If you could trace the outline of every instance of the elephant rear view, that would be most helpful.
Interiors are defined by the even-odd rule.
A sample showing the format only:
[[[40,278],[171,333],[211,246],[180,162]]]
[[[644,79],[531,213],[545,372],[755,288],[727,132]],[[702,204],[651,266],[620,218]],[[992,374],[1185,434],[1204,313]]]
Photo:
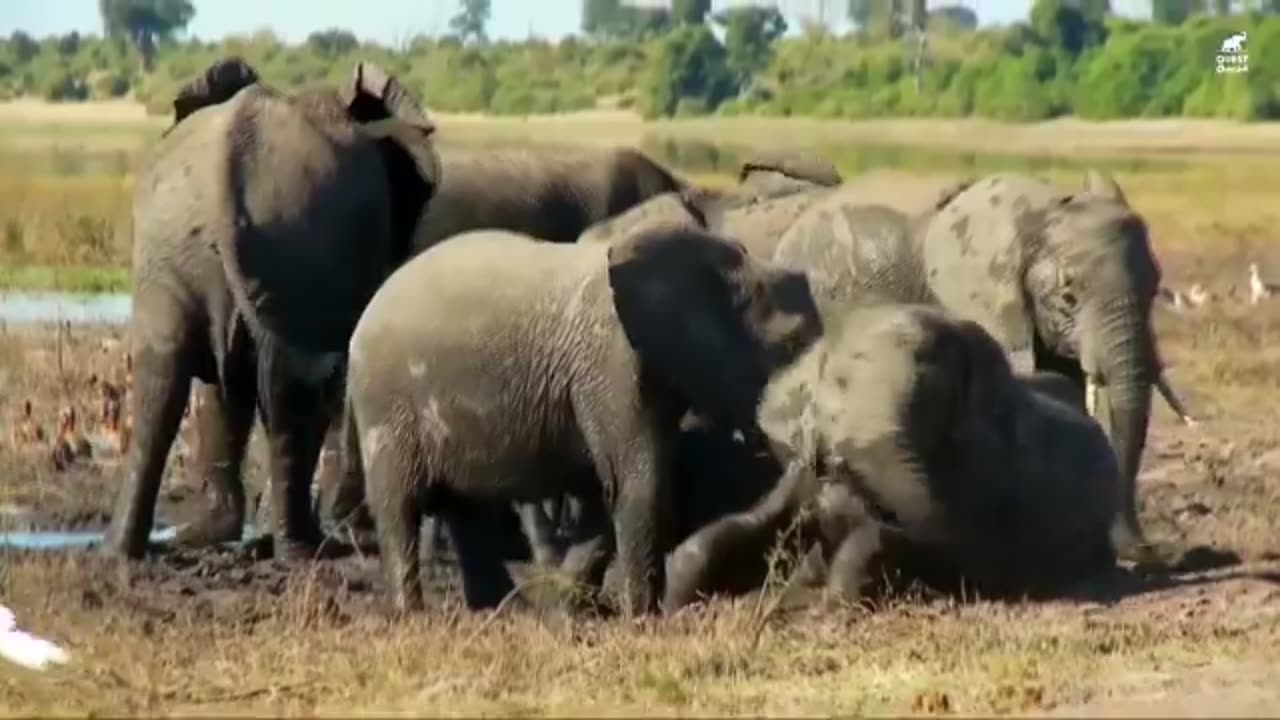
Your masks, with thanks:
[[[257,83],[248,84],[224,102],[208,104],[179,122],[156,146],[140,174],[134,194],[133,307],[131,337],[137,382],[133,396],[136,436],[127,479],[120,490],[104,550],[135,557],[144,551],[165,461],[194,377],[220,388],[211,438],[224,446],[209,451],[223,461],[220,482],[239,495],[225,522],[238,533],[244,514],[240,467],[255,408],[259,410],[270,441],[272,486],[277,514],[276,549],[286,555],[312,553],[321,537],[310,507],[310,481],[327,421],[326,394],[337,390],[349,336],[365,304],[390,271],[407,256],[418,214],[431,196],[440,171],[431,140],[434,127],[395,81],[375,66],[360,64],[348,89],[316,90],[289,98]]]
[[[686,222],[654,222],[610,243],[560,245],[497,230],[468,233],[421,253],[389,278],[366,309],[352,338],[348,382],[348,453],[360,455],[388,584],[398,607],[421,608],[418,545],[423,512],[442,517],[452,537],[469,606],[497,604],[513,588],[483,509],[495,502],[534,502],[568,493],[582,498],[592,514],[609,508],[613,523],[588,517],[583,525],[603,528],[577,578],[599,589],[609,559],[616,551],[626,607],[636,612],[653,609],[662,585],[662,552],[672,445],[685,409],[694,408],[732,424],[754,425],[754,407],[770,375],[818,336],[820,325],[804,276],[749,257],[743,247]]]

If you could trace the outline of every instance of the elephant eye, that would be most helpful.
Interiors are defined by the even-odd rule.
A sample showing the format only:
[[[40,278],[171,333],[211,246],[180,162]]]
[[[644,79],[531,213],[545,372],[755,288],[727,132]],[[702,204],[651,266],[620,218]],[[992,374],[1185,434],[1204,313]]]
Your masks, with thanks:
[[[1068,291],[1063,294],[1063,299],[1067,306],[1072,308],[1076,307],[1078,303],[1078,299],[1074,293]]]

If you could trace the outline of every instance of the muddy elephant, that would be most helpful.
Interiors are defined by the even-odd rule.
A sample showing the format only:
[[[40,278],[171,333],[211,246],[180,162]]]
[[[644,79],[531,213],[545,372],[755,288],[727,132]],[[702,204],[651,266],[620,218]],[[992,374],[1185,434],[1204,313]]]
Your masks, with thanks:
[[[655,609],[663,585],[661,536],[667,508],[670,444],[679,419],[691,406],[729,423],[754,423],[754,406],[768,378],[821,333],[820,322],[803,274],[780,270],[748,255],[742,246],[685,223],[653,223],[612,244],[553,244],[502,231],[475,231],[421,253],[390,277],[368,306],[353,335],[347,384],[350,456],[362,458],[368,501],[393,602],[400,608],[421,608],[418,545],[423,512],[440,516],[448,527],[462,573],[464,594],[470,607],[493,606],[513,588],[483,517],[485,503],[530,502],[571,494],[603,514],[582,521],[603,529],[575,579],[597,588],[614,550],[623,580],[623,609],[633,612]]]
[[[980,325],[933,306],[883,304],[852,309],[794,364],[769,383],[759,407],[759,423],[785,470],[774,490],[747,511],[728,515],[699,530],[670,554],[665,608],[675,610],[723,584],[722,573],[755,566],[758,582],[765,572],[765,555],[788,527],[818,544],[829,588],[842,598],[857,598],[864,588],[872,561],[918,569],[935,582],[952,574],[981,592],[995,595],[1052,593],[1115,565],[1109,529],[1119,503],[1120,471],[1103,430],[1084,414],[1016,378],[1001,347]]]
[[[1190,417],[1164,377],[1150,315],[1161,274],[1142,217],[1132,209],[1115,181],[1099,172],[1089,172],[1082,191],[1067,194],[1039,179],[1017,174],[995,174],[943,194],[934,210],[909,218],[887,208],[861,205],[836,195],[809,209],[779,241],[774,260],[808,271],[820,304],[866,303],[877,298],[897,302],[938,304],[983,326],[1004,348],[1018,374],[1049,370],[1072,379],[1087,409],[1106,430],[1121,468],[1123,498],[1114,528],[1116,548],[1123,559],[1156,563],[1170,560],[1172,550],[1148,543],[1137,521],[1135,482],[1146,437],[1153,385],[1184,420]]]
[[[764,151],[748,156],[742,163],[739,170],[737,187],[732,192],[741,199],[752,201],[760,201],[823,187],[830,188],[843,184],[843,178],[836,167],[830,162],[806,151]]]
[[[269,442],[271,485],[276,509],[275,553],[286,557],[311,556],[323,538],[310,505],[311,478],[329,416],[324,410],[339,386],[349,338],[362,310],[383,280],[410,252],[413,229],[441,174],[433,145],[434,126],[412,96],[376,65],[360,63],[346,88],[316,90],[288,97],[256,82],[245,86],[224,102],[208,104],[185,117],[151,151],[136,182],[133,209],[133,312],[130,329],[136,381],[132,398],[136,433],[125,481],[120,488],[103,550],[136,558],[145,551],[162,473],[194,377],[218,387],[218,401],[204,408],[211,431],[199,441],[223,446],[208,449],[219,461],[213,473],[229,507],[216,509],[200,536],[238,538],[245,512],[240,468],[255,409],[260,413]]]

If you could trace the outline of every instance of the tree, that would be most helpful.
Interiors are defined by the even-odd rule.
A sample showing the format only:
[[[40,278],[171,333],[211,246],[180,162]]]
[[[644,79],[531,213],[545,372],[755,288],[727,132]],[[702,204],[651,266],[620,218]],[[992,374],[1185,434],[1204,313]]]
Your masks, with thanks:
[[[607,36],[620,11],[620,0],[584,0],[582,16],[582,31],[591,36]]]
[[[349,31],[338,28],[332,28],[327,30],[312,32],[307,38],[307,45],[318,55],[325,58],[334,58],[355,50],[359,44],[358,40],[354,34]]]
[[[977,14],[969,8],[962,5],[941,6],[930,12],[930,21],[939,20],[943,23],[958,29],[971,31],[977,29],[979,20]]]
[[[1155,22],[1168,25],[1181,25],[1192,13],[1193,3],[1188,0],[1151,0],[1152,6],[1152,17]]]
[[[848,17],[860,30],[866,30],[873,17],[873,0],[849,0],[847,8]]]
[[[118,41],[126,41],[138,50],[145,71],[150,72],[153,68],[156,45],[159,41],[170,39],[176,33],[185,29],[196,13],[190,0],[99,0],[99,9],[103,22],[105,35]]]
[[[490,0],[460,0],[459,11],[449,20],[449,27],[458,38],[464,43],[469,39],[473,39],[477,42],[482,44],[487,41],[486,26],[490,16],[491,6]]]
[[[714,21],[725,28],[724,44],[727,66],[733,74],[739,89],[749,85],[751,78],[770,63],[772,56],[772,43],[787,32],[787,24],[780,12],[774,7],[747,6],[728,9],[716,15]]]
[[[726,65],[726,52],[707,27],[703,25],[677,28],[663,38],[650,72],[644,106],[645,114],[651,117],[672,115],[685,106],[705,111],[712,109],[733,93],[733,76]]]
[[[670,11],[661,7],[642,7],[631,5],[622,5],[620,0],[584,0],[582,28],[585,33],[596,38],[638,40],[665,33],[672,26],[672,17]]]
[[[1073,56],[1079,55],[1085,47],[1101,44],[1105,37],[1105,28],[1101,17],[1088,17],[1077,3],[1066,0],[1035,0],[1031,13],[1031,26],[1039,37],[1052,47],[1060,49]]]
[[[692,25],[703,24],[710,11],[711,5],[711,0],[672,0],[671,14],[673,22],[678,25]]]

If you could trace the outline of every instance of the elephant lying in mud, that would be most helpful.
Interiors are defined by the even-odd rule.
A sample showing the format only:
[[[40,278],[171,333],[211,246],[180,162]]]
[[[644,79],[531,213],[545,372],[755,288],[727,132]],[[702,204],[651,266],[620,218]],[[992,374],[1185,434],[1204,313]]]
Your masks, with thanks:
[[[218,387],[217,400],[205,407],[208,449],[217,466],[209,469],[223,504],[191,533],[205,540],[239,538],[245,511],[240,469],[255,409],[259,410],[269,440],[276,554],[289,557],[312,556],[323,537],[311,508],[310,482],[329,417],[327,396],[339,390],[349,337],[363,308],[387,275],[409,255],[413,230],[439,179],[439,164],[431,141],[434,127],[416,101],[377,66],[360,63],[346,88],[311,90],[288,98],[256,82],[242,87],[227,100],[190,111],[152,150],[135,185],[132,342],[137,386],[131,395],[136,433],[125,482],[121,485],[103,550],[136,558],[144,552],[164,468],[194,377]],[[243,77],[212,67],[204,77]]]
[[[929,306],[877,305],[852,310],[793,365],[770,382],[759,405],[759,424],[786,470],[772,492],[749,509],[712,522],[681,544],[669,557],[666,608],[670,612],[726,584],[723,572],[754,568],[757,586],[766,571],[766,553],[790,523],[800,520],[800,536],[818,541],[827,569],[827,587],[846,598],[857,598],[867,580],[869,563],[878,555],[888,565],[904,565],[935,579],[958,575],[986,594],[1051,592],[1115,564],[1109,529],[1118,505],[1119,471],[1105,435],[1090,418],[1015,377],[1000,346],[980,325]]]
[[[835,192],[808,209],[778,241],[773,259],[808,273],[826,317],[838,316],[845,307],[876,301],[935,304],[982,325],[1005,350],[1016,372],[1052,371],[1072,379],[1088,410],[1106,430],[1122,471],[1122,500],[1113,530],[1116,549],[1124,559],[1152,562],[1170,561],[1171,549],[1154,547],[1145,539],[1137,520],[1135,482],[1146,437],[1153,384],[1184,419],[1189,417],[1164,377],[1150,315],[1161,276],[1142,217],[1132,209],[1115,181],[1099,173],[1089,172],[1083,190],[1069,195],[1038,179],[1016,174],[996,174],[954,189],[941,197],[935,209],[911,219],[887,208],[862,205]]]
[[[350,457],[360,457],[384,567],[396,606],[420,608],[418,541],[423,512],[439,516],[447,524],[462,571],[464,593],[471,608],[494,605],[513,587],[483,517],[493,502],[534,502],[568,493],[583,498],[584,525],[601,528],[575,579],[597,587],[615,549],[627,610],[653,610],[662,590],[662,536],[670,487],[666,462],[680,416],[693,407],[730,426],[753,426],[755,404],[768,378],[820,334],[820,322],[803,274],[779,270],[748,255],[742,247],[690,224],[656,222],[610,244],[556,245],[501,231],[472,232],[426,251],[393,273],[367,307],[353,335],[347,384]],[[612,523],[595,515],[608,508]]]

